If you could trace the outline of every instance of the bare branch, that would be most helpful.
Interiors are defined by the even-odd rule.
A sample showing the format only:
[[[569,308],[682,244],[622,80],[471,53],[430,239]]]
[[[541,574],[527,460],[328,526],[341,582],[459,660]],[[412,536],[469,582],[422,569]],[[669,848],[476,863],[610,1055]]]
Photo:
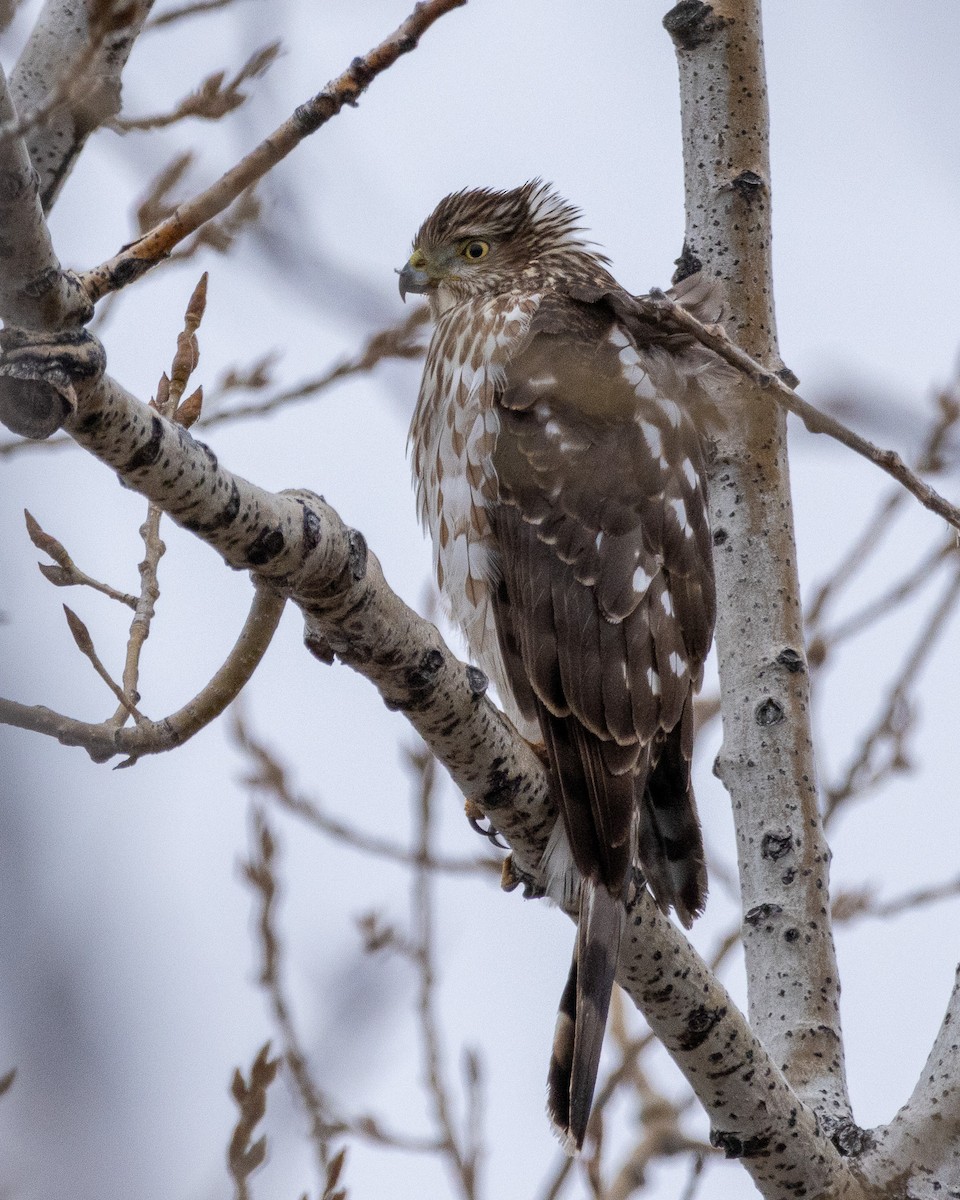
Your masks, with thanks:
[[[235,1071],[230,1091],[240,1111],[231,1139],[227,1156],[228,1169],[234,1183],[236,1200],[249,1200],[250,1195],[247,1183],[249,1176],[263,1164],[266,1156],[266,1136],[261,1136],[251,1142],[254,1130],[265,1114],[268,1089],[276,1077],[280,1059],[269,1059],[269,1041],[259,1051],[251,1068],[249,1082],[245,1080],[239,1069]]]
[[[229,81],[225,82],[226,72],[220,71],[208,76],[195,91],[179,102],[170,112],[139,118],[116,118],[110,125],[119,132],[124,133],[162,128],[192,117],[207,120],[217,120],[238,108],[247,100],[248,94],[241,90],[243,84],[264,74],[274,62],[280,51],[280,42],[274,42],[257,50]]]
[[[310,1136],[321,1177],[326,1176],[331,1165],[331,1140],[332,1132],[328,1101],[313,1079],[280,978],[280,944],[275,928],[274,904],[277,896],[277,884],[274,873],[275,841],[262,810],[254,809],[252,816],[252,834],[253,848],[250,858],[244,865],[244,876],[257,894],[258,904],[257,926],[262,955],[260,982],[268,995],[274,1018],[283,1039],[284,1057],[290,1070],[301,1103],[310,1123]]]
[[[107,0],[78,4],[72,0],[46,0],[29,40],[18,61],[11,80],[11,90],[21,114],[44,111],[44,118],[32,124],[26,138],[28,153],[40,172],[39,191],[44,212],[50,210],[92,131],[119,112],[121,100],[121,74],[154,0]],[[75,78],[73,63],[85,61],[91,46],[96,48],[84,71],[90,85],[68,102],[48,107],[49,97]],[[12,111],[0,112],[0,121],[7,125],[13,120]]]
[[[227,7],[236,0],[193,0],[193,2],[184,4],[153,17],[148,24],[147,28],[151,30],[197,15],[203,15]]]
[[[159,534],[162,510],[151,503],[139,532],[144,542],[145,554],[138,566],[141,586],[129,632],[123,674],[124,695],[133,701],[139,698],[139,669],[142,650],[150,631],[159,595],[158,564],[166,548]],[[179,335],[170,378],[164,375],[152,406],[165,416],[187,427],[193,422],[184,417],[180,403],[189,378],[199,359],[199,350],[196,334],[205,310],[208,276],[203,273],[187,305],[184,328]],[[116,724],[123,724],[125,717],[125,704],[121,706],[112,721]]]
[[[35,546],[53,558],[57,566],[53,567],[47,564],[38,564],[40,571],[49,582],[58,587],[79,586],[86,586],[132,608],[136,608],[137,600],[131,595],[120,592],[109,585],[94,579],[78,568],[69,554],[58,540],[44,531],[29,511],[24,510],[28,535]]]
[[[960,1024],[960,971],[958,967],[952,992],[943,1021],[911,1097],[888,1126],[874,1132],[875,1146],[863,1156],[863,1165],[873,1179],[892,1190],[903,1189],[904,1164],[909,1164],[911,1175],[929,1179],[933,1187],[928,1194],[949,1195],[960,1191],[960,1080],[958,1076],[957,1041]]]
[[[830,822],[841,805],[896,770],[906,766],[904,742],[912,721],[908,697],[910,689],[943,632],[960,599],[960,568],[954,573],[929,617],[907,654],[882,710],[870,731],[866,735],[839,783],[825,791],[824,822]],[[878,763],[878,756],[885,752],[883,760]]]
[[[786,410],[799,417],[810,432],[826,434],[868,460],[895,479],[925,507],[943,518],[956,529],[960,530],[960,509],[948,501],[909,468],[895,451],[879,448],[832,416],[802,399],[778,372],[769,370],[749,354],[733,343],[720,325],[708,326],[665,296],[661,294],[650,302],[653,306],[660,305],[670,313],[671,320],[736,368],[756,386],[755,396],[765,399],[771,397]]]
[[[809,650],[811,660],[824,656],[828,650],[832,651],[845,640],[862,633],[873,624],[899,607],[916,592],[921,589],[944,562],[957,555],[957,543],[954,535],[950,535],[947,541],[933,548],[917,563],[912,565],[899,580],[884,592],[874,598],[861,609],[837,624],[834,628],[816,636],[816,645]]]
[[[315,96],[299,107],[294,114],[215,184],[182,205],[166,220],[108,261],[83,274],[82,283],[87,295],[94,303],[110,292],[127,285],[168,255],[177,244],[227,207],[288,154],[306,137],[315,132],[347,105],[354,105],[372,81],[404,54],[413,50],[424,32],[443,15],[464,4],[467,0],[420,0],[413,12],[391,35],[365,56],[355,58],[347,70]]]
[[[420,776],[416,809],[416,855],[421,864],[415,870],[412,900],[416,939],[413,949],[413,961],[417,969],[419,982],[417,1007],[425,1074],[443,1154],[447,1160],[464,1200],[476,1200],[477,1160],[461,1142],[461,1137],[454,1125],[451,1100],[448,1095],[445,1081],[435,996],[436,982],[433,895],[432,875],[425,865],[432,854],[432,812],[436,778],[436,759],[427,751],[409,758]]]
[[[144,717],[124,693],[122,689],[112,678],[97,654],[87,627],[78,615],[66,605],[62,605],[70,631],[78,648],[90,662],[95,671],[113,693],[125,711],[136,719],[139,725],[144,721]]]
[[[183,743],[221,714],[251,677],[272,639],[284,606],[284,600],[267,586],[256,589],[249,614],[239,637],[223,665],[204,688],[177,712],[159,721],[142,720],[135,728],[119,727],[112,722],[91,724],[73,719],[41,706],[29,706],[0,698],[0,723],[35,731],[55,738],[63,744],[83,747],[94,761],[104,762],[117,755],[128,756],[119,766],[132,766],[141,756],[163,752]]]
[[[304,820],[320,832],[364,853],[409,867],[425,867],[428,871],[455,874],[482,874],[499,878],[501,867],[499,860],[489,856],[469,859],[452,858],[432,853],[428,859],[421,860],[419,853],[360,830],[349,824],[322,811],[317,801],[294,792],[288,780],[286,771],[275,755],[250,733],[240,709],[235,708],[231,731],[238,746],[252,760],[252,772],[244,779],[248,786],[280,807]]]

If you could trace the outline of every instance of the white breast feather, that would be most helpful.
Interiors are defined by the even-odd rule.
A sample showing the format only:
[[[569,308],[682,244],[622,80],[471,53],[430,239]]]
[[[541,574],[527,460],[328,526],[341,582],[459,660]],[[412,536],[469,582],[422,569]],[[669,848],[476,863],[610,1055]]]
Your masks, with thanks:
[[[496,296],[483,302],[469,302],[441,314],[430,343],[417,408],[411,428],[412,460],[420,518],[432,539],[435,571],[451,617],[464,633],[471,656],[492,681],[508,714],[525,737],[539,739],[539,731],[520,716],[512,697],[499,650],[489,590],[495,570],[490,551],[491,538],[485,507],[497,497],[497,482],[492,457],[500,425],[493,400],[499,377],[522,341],[541,297]]]

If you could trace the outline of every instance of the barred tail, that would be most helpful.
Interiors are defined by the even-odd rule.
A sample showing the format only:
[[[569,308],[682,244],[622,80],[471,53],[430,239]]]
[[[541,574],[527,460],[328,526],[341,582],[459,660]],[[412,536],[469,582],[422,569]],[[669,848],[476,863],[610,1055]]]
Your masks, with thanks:
[[[686,929],[702,911],[706,900],[707,882],[702,836],[690,779],[690,761],[692,734],[688,702],[682,726],[668,733],[660,745],[658,759],[645,784],[644,794],[640,803],[639,840],[640,863],[648,885],[660,909],[666,914],[672,907]]]
[[[590,1115],[605,1027],[625,919],[625,909],[621,899],[612,895],[604,885],[592,879],[585,879],[582,884],[577,942],[570,970],[560,1003],[548,1078],[548,1112],[553,1126],[568,1153],[576,1154],[582,1147]]]

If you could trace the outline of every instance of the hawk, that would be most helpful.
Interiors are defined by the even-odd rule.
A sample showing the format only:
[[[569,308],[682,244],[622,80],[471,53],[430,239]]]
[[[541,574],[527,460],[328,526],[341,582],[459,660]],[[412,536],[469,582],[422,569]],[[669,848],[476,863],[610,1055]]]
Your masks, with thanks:
[[[586,1133],[635,856],[657,905],[689,926],[704,906],[707,874],[691,782],[694,698],[712,637],[716,605],[704,481],[702,418],[712,410],[711,388],[722,372],[704,349],[646,318],[582,235],[579,212],[537,179],[511,191],[466,190],[445,197],[421,227],[399,281],[401,293],[426,293],[435,322],[410,435],[419,516],[432,537],[437,581],[476,661],[494,682],[505,709],[525,738],[543,743],[559,817],[542,863],[548,894],[579,916],[577,943],[558,1018],[548,1082],[548,1113],[568,1152],[580,1150]],[[718,315],[713,286],[694,275],[674,295],[710,320]]]

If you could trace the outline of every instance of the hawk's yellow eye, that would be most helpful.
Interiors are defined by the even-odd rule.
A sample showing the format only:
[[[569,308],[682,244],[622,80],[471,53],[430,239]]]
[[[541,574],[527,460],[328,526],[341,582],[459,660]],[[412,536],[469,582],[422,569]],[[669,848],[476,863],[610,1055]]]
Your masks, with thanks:
[[[477,261],[485,257],[488,253],[490,249],[489,243],[481,240],[471,240],[466,242],[461,246],[460,253],[462,256],[472,261]]]

